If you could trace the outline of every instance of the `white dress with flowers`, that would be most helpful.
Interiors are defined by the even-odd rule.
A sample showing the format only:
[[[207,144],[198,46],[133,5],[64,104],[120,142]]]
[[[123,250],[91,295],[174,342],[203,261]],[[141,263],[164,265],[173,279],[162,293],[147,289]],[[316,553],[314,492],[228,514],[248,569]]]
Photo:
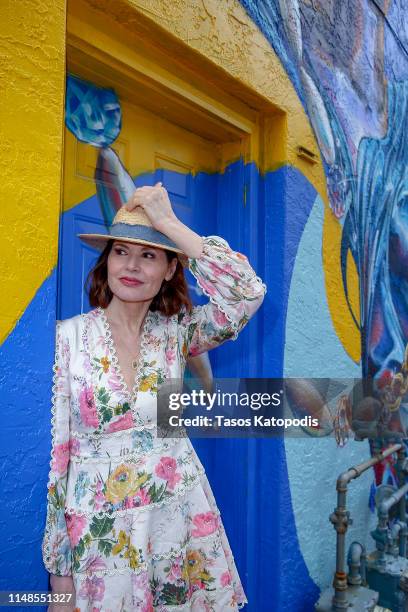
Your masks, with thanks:
[[[242,254],[232,251],[226,241],[216,236],[204,237],[204,250],[200,258],[189,258],[189,268],[210,300],[206,305],[169,317],[149,310],[144,323],[139,362],[133,391],[130,395],[120,369],[108,322],[102,307],[58,323],[54,372],[52,433],[53,437],[51,467],[48,488],[47,518],[42,548],[44,563],[49,572],[61,576],[72,575],[76,592],[76,610],[81,612],[232,611],[244,606],[246,599],[217,507],[203,467],[188,438],[158,438],[156,423],[157,385],[165,379],[183,377],[186,357],[206,351],[237,335],[262,302],[266,288]]]

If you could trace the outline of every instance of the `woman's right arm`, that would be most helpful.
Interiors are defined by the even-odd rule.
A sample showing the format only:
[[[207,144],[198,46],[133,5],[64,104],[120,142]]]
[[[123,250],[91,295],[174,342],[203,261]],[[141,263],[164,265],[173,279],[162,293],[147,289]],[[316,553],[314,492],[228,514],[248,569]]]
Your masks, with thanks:
[[[66,589],[72,584],[72,573],[71,569],[72,555],[65,517],[65,503],[67,483],[67,475],[69,459],[70,419],[70,388],[69,375],[70,347],[69,336],[67,332],[67,322],[57,322],[53,385],[51,429],[52,439],[51,459],[48,484],[47,507],[47,515],[42,547],[43,561],[46,568],[51,575],[51,586],[54,592],[62,592],[62,587]]]

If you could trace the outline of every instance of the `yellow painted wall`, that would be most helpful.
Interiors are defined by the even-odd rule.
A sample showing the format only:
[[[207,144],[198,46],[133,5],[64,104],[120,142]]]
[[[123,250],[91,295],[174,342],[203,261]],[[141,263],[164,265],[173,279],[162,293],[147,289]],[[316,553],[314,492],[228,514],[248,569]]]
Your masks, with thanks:
[[[1,278],[0,341],[1,343],[13,328],[37,290],[56,264],[60,199],[65,67],[65,0],[2,0],[0,26],[0,55],[2,59],[0,73],[0,190],[1,212],[0,232],[1,250],[0,262]]]

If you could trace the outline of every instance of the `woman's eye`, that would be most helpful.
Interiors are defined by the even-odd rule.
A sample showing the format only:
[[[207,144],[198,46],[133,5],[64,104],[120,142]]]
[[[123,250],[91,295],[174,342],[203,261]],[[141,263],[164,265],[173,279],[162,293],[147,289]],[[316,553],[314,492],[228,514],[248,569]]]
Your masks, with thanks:
[[[119,254],[119,255],[123,254],[127,254],[127,252],[125,250],[118,247],[116,248],[115,249],[115,253]]]
[[[155,254],[152,252],[146,252],[143,254],[149,257],[147,258],[155,258]]]

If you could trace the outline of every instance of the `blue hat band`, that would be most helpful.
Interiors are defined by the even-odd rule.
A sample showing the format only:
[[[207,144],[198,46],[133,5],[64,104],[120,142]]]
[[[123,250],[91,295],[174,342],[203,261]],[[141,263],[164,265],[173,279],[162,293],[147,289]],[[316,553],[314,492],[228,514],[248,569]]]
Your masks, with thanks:
[[[124,238],[141,239],[150,242],[157,243],[165,247],[180,249],[176,244],[165,235],[152,227],[141,225],[131,225],[124,223],[118,223],[111,226],[109,232],[112,237],[117,238]]]

